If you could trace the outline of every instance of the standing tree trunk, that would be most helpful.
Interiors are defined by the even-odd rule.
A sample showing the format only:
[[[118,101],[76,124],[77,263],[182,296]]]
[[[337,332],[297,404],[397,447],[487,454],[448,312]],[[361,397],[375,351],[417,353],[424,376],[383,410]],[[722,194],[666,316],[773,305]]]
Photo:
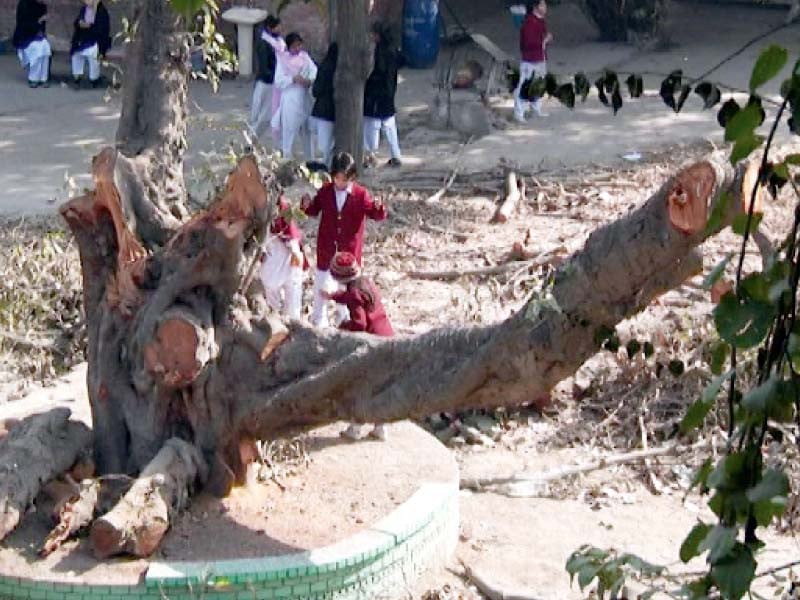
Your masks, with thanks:
[[[335,133],[335,146],[337,151],[346,151],[352,154],[360,166],[363,158],[363,115],[365,83],[372,67],[372,45],[369,38],[368,16],[370,0],[335,0],[335,23],[334,40],[339,44],[339,55],[335,78],[335,100],[336,110]]]
[[[147,248],[164,244],[188,215],[183,169],[183,156],[186,149],[186,108],[189,68],[189,37],[182,19],[169,3],[162,0],[136,0],[130,20],[134,28],[133,38],[127,47],[124,65],[124,79],[121,115],[117,131],[117,147],[121,155],[116,161],[115,182],[128,203],[122,207],[134,231]]]

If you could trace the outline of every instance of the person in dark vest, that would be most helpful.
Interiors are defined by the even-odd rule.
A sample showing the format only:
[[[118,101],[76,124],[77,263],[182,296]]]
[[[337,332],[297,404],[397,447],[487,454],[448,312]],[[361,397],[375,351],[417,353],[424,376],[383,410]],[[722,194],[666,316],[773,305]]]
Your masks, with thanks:
[[[370,278],[363,276],[358,262],[353,254],[348,252],[338,252],[333,258],[330,265],[330,271],[333,277],[344,289],[335,293],[326,293],[327,297],[337,303],[347,307],[350,317],[339,325],[339,329],[355,332],[361,332],[384,337],[392,337],[394,332],[383,305],[378,288]],[[361,424],[351,424],[341,435],[354,440],[361,438]],[[386,430],[384,424],[376,424],[369,436],[386,441]]]
[[[372,35],[375,42],[374,67],[365,84],[364,107],[364,145],[367,156],[364,165],[369,166],[375,164],[375,155],[379,146],[380,132],[383,131],[390,149],[391,157],[387,164],[391,166],[401,166],[402,158],[397,130],[395,100],[400,59],[399,51],[395,47],[389,27],[376,22],[372,28]]]
[[[312,200],[307,194],[301,199],[301,209],[310,217],[320,216],[317,243],[317,259],[314,289],[314,301],[310,323],[316,327],[323,328],[328,326],[327,301],[322,292],[335,292],[338,287],[330,272],[330,265],[335,253],[345,251],[353,254],[357,262],[361,265],[365,223],[366,219],[386,220],[387,210],[380,199],[373,200],[368,191],[356,182],[357,170],[355,160],[349,153],[340,152],[333,157],[330,173],[333,181],[322,186]],[[340,320],[348,317],[345,309],[338,314]]]
[[[338,44],[334,41],[329,47],[325,57],[319,67],[317,75],[312,88],[312,94],[315,98],[311,116],[317,136],[317,150],[322,156],[326,169],[330,168],[334,145],[335,102],[334,97],[334,80],[338,59]]]
[[[16,12],[16,24],[12,39],[13,44],[17,51],[18,57],[23,67],[27,70],[28,83],[31,88],[42,87],[48,87],[49,73],[49,64],[52,51],[46,36],[47,6],[44,2],[37,0],[19,0]]]
[[[100,84],[100,61],[111,46],[110,21],[109,15],[101,0],[84,0],[84,3],[74,23],[74,31],[71,43],[71,63],[74,87],[78,90],[86,68],[88,64],[88,79],[93,88]]]
[[[279,94],[274,94],[274,80],[277,60],[276,53],[286,51],[286,45],[281,35],[281,22],[279,18],[271,15],[264,21],[264,26],[255,45],[257,68],[252,100],[250,126],[257,137],[261,137],[270,124],[274,110],[276,110],[279,103]],[[278,142],[277,132],[273,132],[273,141]]]
[[[527,108],[532,107],[533,113],[540,117],[546,116],[541,109],[541,98],[536,98],[531,101],[524,99],[521,94],[523,85],[529,85],[534,77],[545,77],[547,73],[546,57],[548,44],[552,41],[553,37],[548,31],[546,22],[547,6],[546,0],[535,0],[527,2],[526,7],[527,14],[520,32],[520,42],[521,58],[519,83],[514,93],[514,119],[519,122],[525,122]]]

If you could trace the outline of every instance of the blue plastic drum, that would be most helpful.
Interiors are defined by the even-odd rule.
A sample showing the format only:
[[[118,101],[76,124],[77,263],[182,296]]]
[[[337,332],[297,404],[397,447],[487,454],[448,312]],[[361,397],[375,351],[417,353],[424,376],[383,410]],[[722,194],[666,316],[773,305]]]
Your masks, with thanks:
[[[439,0],[405,0],[403,15],[403,52],[408,67],[421,69],[433,67],[437,61],[439,50]]]

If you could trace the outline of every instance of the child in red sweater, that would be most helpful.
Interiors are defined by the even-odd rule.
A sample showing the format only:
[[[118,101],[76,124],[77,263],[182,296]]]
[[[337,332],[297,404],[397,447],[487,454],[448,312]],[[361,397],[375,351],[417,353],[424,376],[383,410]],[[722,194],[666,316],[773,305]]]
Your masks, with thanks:
[[[322,292],[335,292],[337,286],[330,273],[330,264],[336,252],[349,252],[354,256],[357,263],[361,265],[365,222],[367,218],[380,221],[386,219],[387,211],[380,199],[373,200],[368,191],[356,182],[357,170],[355,160],[349,153],[341,152],[333,157],[330,171],[333,181],[324,185],[317,193],[313,200],[307,195],[302,198],[301,208],[309,217],[320,216],[317,244],[317,262],[314,289],[314,302],[311,318],[311,324],[316,327],[328,327],[327,302]],[[340,318],[345,317],[346,311],[340,311]]]
[[[336,293],[324,293],[325,297],[347,307],[350,317],[339,325],[340,329],[357,332],[364,332],[375,335],[389,337],[395,334],[384,309],[378,288],[372,280],[361,275],[361,270],[355,256],[348,252],[339,252],[333,258],[330,265],[331,276],[345,289]],[[357,424],[352,424],[341,434],[353,440],[360,438],[361,426]],[[376,424],[369,435],[380,440],[386,440],[387,435],[384,424]]]

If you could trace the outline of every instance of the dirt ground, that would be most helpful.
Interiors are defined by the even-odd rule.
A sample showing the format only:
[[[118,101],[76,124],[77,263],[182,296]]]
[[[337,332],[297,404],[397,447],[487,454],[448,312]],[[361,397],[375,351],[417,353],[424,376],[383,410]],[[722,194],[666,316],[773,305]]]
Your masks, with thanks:
[[[463,147],[457,135],[427,128],[424,116],[435,73],[403,71],[399,97],[406,166],[397,171],[382,168],[366,174],[363,181],[384,194],[392,214],[388,221],[368,227],[366,269],[384,290],[388,313],[400,334],[413,334],[435,327],[494,322],[511,314],[547,277],[553,267],[520,266],[495,277],[467,277],[445,281],[419,280],[409,272],[471,269],[504,262],[515,241],[538,253],[563,257],[580,248],[591,231],[640,205],[681,164],[723,143],[712,113],[700,111],[695,98],[680,116],[668,112],[657,95],[657,76],[648,76],[646,98],[628,103],[615,118],[593,98],[573,112],[550,102],[547,118],[520,125],[510,123],[511,100],[502,97],[494,103],[496,131]],[[664,444],[709,377],[705,360],[712,337],[710,297],[697,277],[659,299],[641,315],[620,325],[620,338],[652,341],[656,353],[649,359],[628,360],[624,353],[598,355],[554,391],[549,407],[483,414],[439,415],[425,424],[452,449],[464,477],[506,476],[583,463],[591,458]],[[570,553],[584,543],[634,552],[677,571],[702,569],[702,563],[680,566],[677,548],[695,520],[704,513],[703,500],[692,494],[684,500],[693,469],[723,446],[708,430],[713,447],[599,471],[557,482],[536,498],[511,498],[499,493],[462,491],[462,534],[456,558],[448,571],[433,573],[404,593],[410,598],[481,598],[464,573],[464,565],[499,585],[544,600],[585,598],[570,582],[563,565]],[[63,172],[84,173],[87,157],[114,135],[116,99],[104,104],[99,93],[76,94],[68,89],[30,90],[19,85],[13,60],[0,57],[0,208],[7,215],[52,213],[52,198],[62,197]],[[697,76],[751,37],[780,23],[784,12],[765,8],[675,3],[673,43],[668,50],[645,52],[627,46],[595,43],[589,25],[576,25],[576,8],[568,3],[552,7],[550,24],[557,38],[549,59],[553,71],[565,73],[613,68],[660,73],[679,67]],[[64,366],[43,367],[30,358],[48,351],[20,343],[0,344],[0,396],[32,392],[25,401],[0,402],[0,418],[66,401],[85,420],[84,364],[57,380],[52,376]],[[241,138],[237,124],[246,114],[250,85],[232,80],[214,97],[195,84],[190,163],[200,173],[205,164],[220,165],[227,141]],[[524,174],[528,189],[527,200],[508,224],[490,224],[504,168],[511,164]],[[785,521],[768,533],[768,552],[759,556],[759,570],[800,558],[793,508]],[[9,220],[0,235],[2,249],[19,246],[41,256],[42,232],[58,232],[57,222],[44,216],[42,223],[21,226]],[[75,246],[59,232],[59,272],[64,295],[80,293]],[[761,46],[755,45],[716,72],[714,78],[736,88],[746,88],[750,67]],[[511,53],[514,36],[507,16],[475,15],[474,29],[487,32]],[[770,205],[762,228],[775,240],[785,231],[792,200],[784,195]],[[738,238],[726,231],[704,245],[706,274],[729,251],[736,251]],[[460,169],[451,193],[439,202],[425,202],[457,164]],[[797,50],[797,25],[767,39]],[[685,373],[676,378],[662,367],[677,357],[684,361]],[[796,450],[775,448],[771,459],[797,462]],[[6,274],[19,267],[4,250],[0,262]],[[758,585],[770,596],[777,588],[773,578],[763,577]],[[36,269],[27,274],[30,290],[46,280]],[[754,247],[746,260],[746,270],[758,267],[760,259]],[[798,151],[781,132],[780,152]],[[313,249],[315,221],[302,224]],[[483,432],[484,438],[470,438],[464,424]],[[39,378],[56,385],[29,387],[29,380]],[[279,495],[275,502],[291,507],[290,495]],[[642,158],[627,161],[622,154],[638,151]],[[89,178],[79,174],[75,183],[87,186]],[[715,23],[714,36],[708,35],[708,23]]]

